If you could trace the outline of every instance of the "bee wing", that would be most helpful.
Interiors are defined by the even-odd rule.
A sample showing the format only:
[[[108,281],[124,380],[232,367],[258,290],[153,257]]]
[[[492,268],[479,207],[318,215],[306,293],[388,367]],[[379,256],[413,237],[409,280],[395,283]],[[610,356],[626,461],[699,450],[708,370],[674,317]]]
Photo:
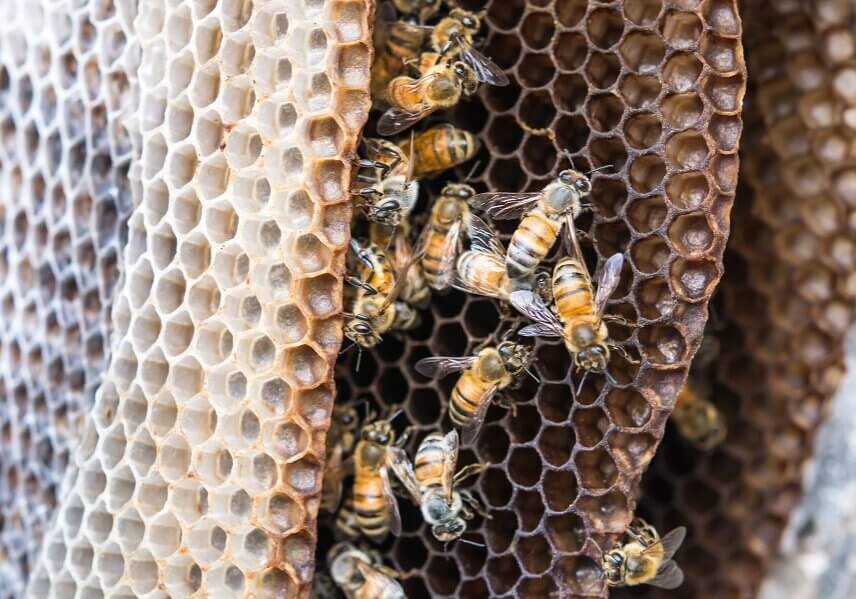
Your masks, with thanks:
[[[386,298],[383,304],[379,308],[378,313],[381,314],[387,309],[396,301],[407,282],[407,274],[411,267],[422,258],[422,252],[412,254],[405,263],[396,269],[395,278],[395,284]]]
[[[562,336],[564,332],[564,328],[558,318],[549,308],[538,295],[528,290],[519,290],[512,293],[510,297],[510,302],[518,311],[538,325],[537,331],[546,330],[551,331],[551,336]],[[526,326],[521,332],[526,329]]]
[[[457,464],[459,444],[459,439],[457,431],[453,429],[443,438],[445,447],[444,460],[444,464],[442,480],[442,485],[447,503],[451,504],[453,499],[455,469]]]
[[[424,376],[431,378],[442,378],[454,372],[464,370],[470,367],[477,361],[477,357],[473,356],[467,357],[429,357],[418,361],[415,366],[416,371]]]
[[[441,248],[442,264],[445,266],[453,263],[458,247],[462,225],[462,220],[457,220],[450,228],[445,237]]]
[[[560,336],[557,330],[553,326],[540,323],[528,325],[520,329],[517,334],[524,337],[542,337],[540,336],[553,337]]]
[[[421,495],[412,464],[404,450],[398,447],[389,447],[387,455],[386,462],[397,478],[405,488],[415,503],[419,505]]]
[[[383,494],[384,500],[388,507],[390,520],[390,531],[394,536],[399,536],[401,532],[401,520],[399,511],[397,501],[393,492],[391,483],[386,466],[380,467],[380,475],[383,485]]]
[[[475,48],[460,36],[456,36],[456,40],[461,50],[461,56],[472,68],[478,81],[497,86],[507,86],[510,82],[508,77],[499,66],[494,63],[491,59]]]
[[[493,254],[498,257],[504,262],[505,250],[492,228],[481,218],[474,214],[470,216],[470,221],[468,229],[468,235],[471,241],[471,250],[478,252]]]
[[[434,111],[429,104],[423,102],[419,106],[416,111],[412,112],[396,107],[390,108],[384,112],[378,121],[377,126],[377,130],[380,135],[388,136],[396,134],[413,125],[429,114]],[[417,89],[414,93],[418,93]]]
[[[462,428],[461,433],[461,442],[468,445],[474,442],[483,423],[489,408],[498,389],[495,384],[486,392],[483,400],[478,407],[474,415],[472,420],[468,426]]]
[[[614,292],[619,282],[624,259],[623,254],[617,253],[611,256],[607,261],[601,274],[599,281],[595,299],[596,313],[601,316],[605,308],[607,301]]]
[[[483,210],[492,218],[499,220],[505,220],[518,218],[533,207],[541,197],[541,192],[522,192],[518,193],[496,192],[488,192],[475,195],[469,199],[470,206],[478,210]]]
[[[687,530],[685,527],[681,526],[674,529],[662,537],[659,542],[663,548],[663,560],[670,560],[681,545],[685,539]]]
[[[680,567],[673,561],[670,560],[663,563],[658,570],[657,575],[646,583],[664,589],[674,589],[680,586],[684,580],[684,574]]]

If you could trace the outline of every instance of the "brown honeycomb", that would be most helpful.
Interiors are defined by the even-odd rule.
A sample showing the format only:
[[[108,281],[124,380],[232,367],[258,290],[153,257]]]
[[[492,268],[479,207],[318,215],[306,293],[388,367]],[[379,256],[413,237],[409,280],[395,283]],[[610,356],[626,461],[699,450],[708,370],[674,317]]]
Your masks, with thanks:
[[[640,508],[662,527],[685,523],[690,529],[681,560],[688,576],[681,597],[754,597],[769,567],[789,514],[800,498],[804,465],[812,455],[815,433],[844,374],[844,336],[854,319],[854,222],[854,201],[856,121],[852,120],[856,96],[856,60],[852,4],[844,1],[804,2],[747,2],[746,43],[752,102],[746,105],[741,184],[734,213],[734,231],[726,257],[726,272],[716,304],[724,325],[718,335],[721,347],[712,398],[727,417],[730,433],[722,446],[709,454],[696,452],[668,433],[646,479]],[[651,591],[648,596],[668,596]]]
[[[0,271],[0,518],[0,597],[21,597],[60,495],[59,488],[110,354],[109,315],[120,274],[120,257],[133,200],[128,178],[133,153],[129,132],[121,118],[130,101],[133,78],[124,66],[134,44],[126,38],[127,15],[108,2],[95,2],[70,11],[55,12],[49,3],[11,0],[0,3]]]
[[[609,310],[638,323],[638,327],[611,326],[611,336],[642,362],[638,366],[614,354],[610,368],[616,384],[591,375],[576,401],[571,394],[570,357],[562,344],[536,342],[538,383],[527,378],[516,392],[517,416],[493,407],[474,447],[462,451],[462,461],[491,463],[474,485],[490,508],[492,519],[474,521],[466,538],[484,543],[484,548],[459,542],[446,550],[431,537],[415,508],[402,502],[404,534],[388,544],[388,556],[400,570],[421,569],[421,575],[403,582],[409,597],[605,597],[596,542],[605,546],[623,532],[633,513],[639,480],[653,455],[704,328],[708,301],[722,273],[722,257],[737,180],[740,113],[745,81],[740,22],[734,1],[668,2],[637,0],[593,4],[582,0],[473,0],[460,3],[466,8],[486,11],[487,52],[513,79],[511,86],[488,88],[453,112],[452,123],[476,133],[482,145],[479,173],[473,180],[479,190],[539,190],[566,164],[559,151],[569,149],[578,167],[613,166],[594,175],[593,202],[599,209],[578,224],[590,234],[586,246],[591,268],[618,250],[627,258],[624,276]],[[497,329],[501,318],[494,302],[455,292],[433,302],[418,329],[404,336],[389,335],[377,349],[363,354],[359,371],[355,370],[356,354],[341,362],[337,372],[340,402],[369,396],[377,409],[403,401],[405,418],[397,426],[412,426],[411,453],[427,431],[450,428],[445,404],[455,380],[428,381],[413,371],[416,360],[431,355],[465,355]],[[496,223],[506,241],[514,223]],[[466,163],[452,177],[462,180],[471,165]],[[436,195],[445,178],[427,185]]]
[[[129,176],[110,163],[110,153],[81,132],[106,133],[103,127],[89,127],[38,142],[43,108],[28,110],[36,83],[12,64],[1,69],[3,93],[16,95],[17,108],[2,117],[11,136],[3,152],[4,207],[16,246],[3,246],[4,275],[14,272],[4,296],[4,379],[14,427],[18,402],[24,409],[41,396],[27,377],[42,376],[53,390],[82,397],[102,378],[61,489],[61,502],[28,589],[31,597],[295,597],[309,591],[325,438],[334,395],[332,372],[340,344],[343,258],[348,239],[350,159],[368,111],[371,3],[357,0],[195,0],[191,3],[145,0],[135,18],[124,2],[118,14],[139,46],[121,66],[139,74],[126,121],[138,155]],[[124,34],[102,12],[116,9],[108,0],[79,11],[77,1],[33,20],[34,9],[24,1],[11,5],[21,18],[3,21],[12,30],[40,32],[48,17],[69,28],[75,50],[98,30],[98,54],[74,53],[52,60],[38,44],[18,57],[20,35],[4,36],[4,57],[59,70],[60,81],[86,81],[87,68],[69,66],[85,59],[106,107],[84,102],[87,118],[103,118],[122,89],[109,70]],[[69,261],[71,251],[88,252],[95,264],[78,280],[71,271],[55,282],[60,317],[72,323],[36,329],[56,344],[93,346],[84,364],[55,373],[58,348],[42,354],[19,329],[38,321],[39,295],[52,290],[49,260]],[[109,366],[101,357],[106,340],[83,326],[97,320],[112,289],[97,287],[101,268],[115,268],[120,261],[124,282],[115,293]],[[114,195],[130,181],[135,203],[122,256],[109,259],[121,213],[88,185],[106,186]],[[37,449],[22,455],[22,471],[3,470],[19,497],[39,490]],[[73,247],[76,225],[96,229]],[[50,104],[52,87],[46,85],[34,98]],[[58,178],[78,195],[55,192]],[[42,407],[33,419],[61,418]],[[55,151],[69,163],[56,175]],[[25,295],[16,281],[33,281]],[[50,177],[27,165],[48,166]]]

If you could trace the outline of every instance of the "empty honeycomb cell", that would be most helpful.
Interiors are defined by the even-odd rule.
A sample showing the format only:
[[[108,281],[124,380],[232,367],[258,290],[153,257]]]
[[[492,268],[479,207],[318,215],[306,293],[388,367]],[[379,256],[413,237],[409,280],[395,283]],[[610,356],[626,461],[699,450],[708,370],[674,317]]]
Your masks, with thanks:
[[[631,247],[630,256],[636,268],[641,272],[651,274],[658,272],[668,259],[671,254],[669,247],[663,238],[658,235],[654,235],[642,239],[634,243]]]
[[[705,296],[718,281],[720,273],[715,264],[709,260],[690,260],[678,259],[672,264],[671,277],[673,289],[683,300],[694,302]]]
[[[560,69],[572,71],[580,68],[586,61],[589,51],[584,37],[578,33],[574,32],[562,32],[555,37],[553,53],[557,64]]]
[[[700,169],[704,167],[710,154],[710,150],[704,138],[697,133],[688,131],[671,136],[666,143],[666,157],[674,166],[681,170]]]
[[[610,94],[592,97],[589,101],[588,113],[588,120],[596,131],[607,132],[612,130],[618,125],[622,118],[623,114],[623,104],[617,96]]]
[[[540,53],[531,53],[524,56],[518,66],[518,78],[524,84],[530,87],[540,87],[547,84],[553,79],[555,72],[555,67],[550,57]]]
[[[613,46],[621,40],[624,36],[624,21],[621,16],[617,11],[611,9],[603,8],[591,12],[587,17],[586,28],[591,42],[598,48],[607,49]]]

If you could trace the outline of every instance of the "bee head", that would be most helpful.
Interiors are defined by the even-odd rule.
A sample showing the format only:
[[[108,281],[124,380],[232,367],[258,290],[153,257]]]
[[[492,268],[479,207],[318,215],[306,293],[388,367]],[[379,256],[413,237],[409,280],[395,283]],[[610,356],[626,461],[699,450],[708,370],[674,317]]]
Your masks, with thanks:
[[[533,278],[532,290],[547,304],[552,303],[552,278],[550,272],[543,269],[538,269]]]
[[[523,345],[508,341],[504,341],[498,346],[498,350],[502,358],[507,371],[513,376],[517,376],[527,368],[531,362],[531,349]]]
[[[567,169],[559,172],[559,181],[563,184],[573,188],[577,193],[584,196],[591,192],[591,183],[588,177],[582,173],[573,169]]]
[[[387,445],[394,440],[394,433],[391,424],[385,420],[380,420],[372,423],[364,427],[360,434],[361,439],[367,441],[383,445]]]
[[[347,322],[344,328],[344,336],[358,345],[362,347],[372,347],[376,345],[380,342],[381,338],[374,329],[369,318],[363,315],[359,315]]]
[[[472,95],[478,90],[478,80],[472,68],[463,61],[456,61],[452,63],[451,68],[458,80],[465,95]]]
[[[581,369],[598,373],[602,372],[606,369],[609,357],[609,351],[605,344],[595,344],[575,354],[574,359],[576,366]]]
[[[458,8],[454,8],[449,13],[449,17],[450,17],[458,21],[469,33],[477,33],[481,27],[481,20],[478,15],[470,11]]]
[[[617,547],[604,554],[602,564],[605,576],[609,585],[617,585],[623,582],[622,570],[624,565],[624,555],[620,547]]]

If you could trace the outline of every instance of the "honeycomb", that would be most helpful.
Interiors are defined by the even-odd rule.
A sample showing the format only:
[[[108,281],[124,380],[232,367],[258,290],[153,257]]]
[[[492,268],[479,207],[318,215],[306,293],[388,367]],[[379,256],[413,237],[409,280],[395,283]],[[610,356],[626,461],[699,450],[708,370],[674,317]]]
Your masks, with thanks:
[[[4,486],[50,511],[49,493],[63,497],[28,588],[31,597],[296,597],[309,591],[326,432],[334,394],[332,371],[341,341],[341,286],[350,220],[350,159],[369,109],[370,2],[347,0],[196,0],[192,2],[143,1],[135,18],[132,3],[94,2],[44,6],[4,1],[6,30],[0,81],[13,109],[4,112],[3,183],[9,227],[3,253],[3,384],[8,386],[3,444],[14,434],[17,462],[3,466]],[[4,547],[26,571],[19,530],[38,529],[47,515],[15,504],[30,519],[19,522],[4,515]],[[104,313],[113,299],[109,365],[105,359]],[[55,488],[73,437],[79,437],[59,493]],[[116,232],[133,204],[121,257]],[[104,128],[126,101],[129,117]],[[128,98],[124,68],[139,76]],[[129,36],[135,41],[126,61],[116,63]],[[74,435],[74,419],[88,411],[83,431]],[[45,348],[28,340],[38,333],[51,341]],[[80,256],[82,277],[69,265],[72,255]],[[52,31],[51,44],[37,43],[44,28]],[[84,400],[99,382],[92,408]],[[62,396],[59,408],[43,386]],[[128,172],[132,140],[138,154]],[[19,419],[39,433],[17,430]],[[114,289],[119,270],[124,282]],[[47,438],[44,429],[61,431]]]
[[[133,154],[130,134],[121,117],[130,105],[134,78],[125,61],[132,60],[133,44],[127,37],[128,8],[102,1],[55,13],[46,1],[8,0],[0,3],[0,271],[0,436],[3,448],[0,460],[0,597],[21,597],[60,495],[60,485],[110,355],[109,315],[120,276],[121,256],[134,198],[128,180]]]
[[[404,534],[382,546],[399,571],[420,570],[420,575],[402,581],[408,597],[604,597],[607,593],[600,571],[600,550],[618,538],[632,518],[640,477],[652,458],[705,327],[708,301],[723,271],[722,259],[737,182],[741,108],[746,79],[739,19],[734,1],[666,2],[652,0],[594,3],[577,0],[474,0],[459,3],[465,8],[485,11],[487,45],[484,49],[513,79],[509,87],[487,87],[451,114],[434,118],[474,132],[481,144],[474,184],[479,190],[540,190],[567,164],[561,150],[571,151],[577,168],[611,167],[593,174],[592,201],[598,210],[580,219],[590,269],[618,250],[627,257],[624,275],[608,309],[639,326],[610,326],[611,337],[622,343],[631,359],[614,354],[610,366],[613,383],[593,374],[574,398],[570,356],[563,345],[539,340],[535,343],[537,382],[525,378],[515,392],[517,416],[492,406],[475,446],[461,450],[461,463],[489,462],[474,487],[490,508],[491,519],[475,519],[465,537],[484,546],[459,542],[446,548],[434,540],[415,507],[401,501]],[[337,369],[338,401],[368,399],[377,411],[401,401],[404,411],[395,426],[411,427],[410,455],[427,432],[450,428],[446,400],[456,379],[427,380],[414,371],[415,362],[430,355],[465,356],[496,331],[504,315],[493,301],[454,292],[432,303],[419,328],[405,335],[388,335],[378,348],[363,354],[357,371],[355,354],[341,361]],[[462,180],[471,168],[468,162],[449,175],[424,184],[433,196],[448,179]],[[329,523],[319,531],[319,552],[330,546],[333,534]],[[506,241],[515,223],[495,222]]]
[[[729,434],[722,446],[707,454],[692,450],[668,433],[645,481],[640,510],[666,529],[679,522],[690,527],[681,562],[688,576],[681,597],[754,597],[774,557],[787,519],[801,497],[804,467],[812,454],[816,432],[844,375],[844,338],[854,319],[854,208],[854,110],[856,103],[852,4],[844,1],[747,3],[745,16],[751,102],[746,104],[741,184],[734,213],[734,230],[726,256],[726,271],[715,304],[724,324],[718,333],[722,353],[712,377],[712,397],[727,418]],[[667,596],[651,591],[646,596]]]

